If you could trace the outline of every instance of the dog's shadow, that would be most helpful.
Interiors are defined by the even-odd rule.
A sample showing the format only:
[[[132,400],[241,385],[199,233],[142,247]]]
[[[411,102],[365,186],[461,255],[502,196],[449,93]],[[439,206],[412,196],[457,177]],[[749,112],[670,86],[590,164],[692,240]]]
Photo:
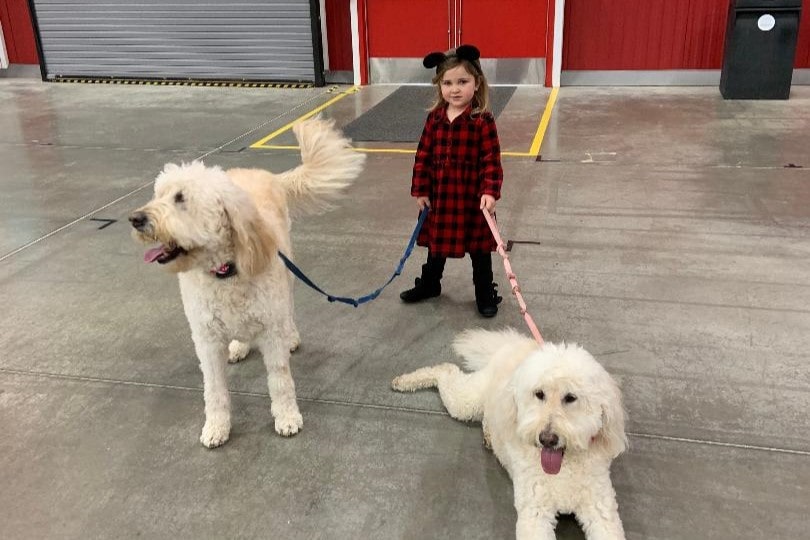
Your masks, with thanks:
[[[583,540],[586,538],[579,524],[576,519],[574,514],[560,514],[558,517],[558,522],[555,533],[558,540]]]
[[[574,514],[559,514],[557,526],[555,532],[557,540],[585,540],[586,538],[584,533]],[[486,481],[488,485],[488,490],[493,501],[503,501],[504,497],[504,485],[509,485],[510,495],[512,492],[512,484],[508,474],[503,467],[499,467],[488,472],[486,476]],[[511,523],[515,523],[517,516],[512,505],[513,518]],[[488,451],[493,459],[496,459],[490,449]]]

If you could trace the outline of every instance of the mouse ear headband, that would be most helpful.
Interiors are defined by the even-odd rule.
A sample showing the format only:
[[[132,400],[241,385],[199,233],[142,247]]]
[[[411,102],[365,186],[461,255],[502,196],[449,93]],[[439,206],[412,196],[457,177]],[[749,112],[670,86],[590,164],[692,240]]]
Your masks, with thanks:
[[[462,45],[448,53],[438,52],[432,52],[425,56],[423,60],[424,67],[430,69],[436,68],[437,74],[442,64],[453,58],[457,58],[461,60],[467,60],[481,75],[482,71],[479,61],[480,53],[477,47],[470,45]]]

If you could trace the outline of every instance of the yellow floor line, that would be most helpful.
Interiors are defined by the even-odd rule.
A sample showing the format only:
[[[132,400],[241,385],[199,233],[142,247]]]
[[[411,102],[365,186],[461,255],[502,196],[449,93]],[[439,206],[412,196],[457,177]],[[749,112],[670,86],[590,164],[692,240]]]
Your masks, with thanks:
[[[360,89],[355,86],[343,92],[312,110],[273,132],[257,142],[252,144],[249,148],[269,148],[268,146],[264,146],[266,142],[291,129],[294,124],[298,122],[313,116],[350,94],[355,93]]]
[[[540,153],[541,146],[550,120],[552,111],[556,101],[559,88],[556,87],[551,90],[540,124],[536,133],[529,151],[529,155],[536,156]]]
[[[260,149],[283,150],[299,150],[298,145],[267,145],[266,143],[281,134],[289,130],[297,122],[313,116],[348,95],[359,91],[359,87],[353,87],[328,101],[268,135],[259,141],[252,144],[249,148]],[[522,152],[502,151],[501,155],[507,157],[535,157],[539,154],[546,131],[548,127],[559,89],[553,88],[548,99],[539,125],[528,152]],[[372,153],[382,153],[415,154],[416,149],[374,148],[354,148],[357,152]]]
[[[354,147],[353,150],[365,153],[386,153],[409,154],[415,154],[415,149],[376,148],[362,148]],[[300,147],[296,145],[265,145],[261,146],[251,146],[251,148],[257,148],[269,150],[300,150]],[[528,152],[512,152],[506,151],[501,153],[502,156],[507,157],[536,157],[536,154],[532,154]]]
[[[416,149],[372,148],[365,148],[353,147],[352,149],[358,152],[373,153],[395,153],[414,154]],[[266,145],[259,147],[263,149],[284,150],[298,150],[301,148],[296,145]]]

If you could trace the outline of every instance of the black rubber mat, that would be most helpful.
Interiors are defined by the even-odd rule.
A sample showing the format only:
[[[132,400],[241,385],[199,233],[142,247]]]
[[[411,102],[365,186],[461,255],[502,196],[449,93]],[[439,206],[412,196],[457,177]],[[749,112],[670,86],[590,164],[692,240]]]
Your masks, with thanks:
[[[428,113],[428,109],[432,103],[436,90],[431,86],[402,86],[368,111],[343,128],[345,135],[355,141],[418,142]],[[517,87],[512,86],[490,87],[490,108],[497,119]]]

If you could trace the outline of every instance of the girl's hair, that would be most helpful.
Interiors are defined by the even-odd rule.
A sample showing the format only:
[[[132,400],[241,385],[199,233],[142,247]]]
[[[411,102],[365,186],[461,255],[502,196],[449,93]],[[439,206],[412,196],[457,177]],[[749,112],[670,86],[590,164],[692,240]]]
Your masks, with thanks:
[[[446,102],[443,99],[441,91],[441,83],[444,73],[449,70],[462,65],[468,73],[473,76],[478,87],[473,96],[472,101],[472,114],[478,114],[489,111],[489,90],[487,80],[481,68],[478,60],[473,60],[463,59],[456,55],[456,49],[452,49],[445,53],[445,58],[437,67],[436,75],[432,78],[432,83],[436,86],[437,94],[430,110],[434,111],[444,106]]]

